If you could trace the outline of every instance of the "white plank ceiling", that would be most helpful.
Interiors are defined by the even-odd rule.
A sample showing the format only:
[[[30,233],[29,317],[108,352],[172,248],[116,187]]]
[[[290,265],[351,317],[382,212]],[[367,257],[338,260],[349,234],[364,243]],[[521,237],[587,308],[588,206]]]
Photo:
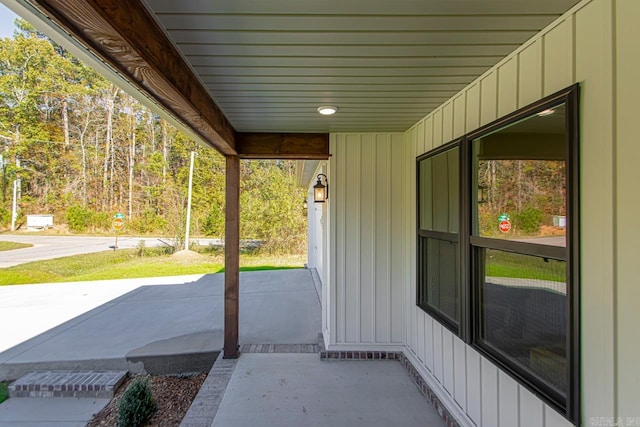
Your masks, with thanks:
[[[404,131],[573,6],[578,0],[229,0],[145,0],[145,4],[172,40],[231,122],[237,131],[270,132]],[[320,116],[316,110],[319,105],[336,105],[339,111],[332,117]]]

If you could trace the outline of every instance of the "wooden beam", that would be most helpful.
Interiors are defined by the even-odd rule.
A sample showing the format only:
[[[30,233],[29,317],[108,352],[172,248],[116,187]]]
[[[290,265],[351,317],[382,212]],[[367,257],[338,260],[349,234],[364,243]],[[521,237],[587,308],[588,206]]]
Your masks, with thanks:
[[[140,0],[30,0],[33,5],[67,31],[151,98],[155,100],[175,117],[202,137],[205,141],[224,155],[235,155],[235,131],[225,116]]]
[[[313,134],[295,133],[236,133],[236,149],[240,158],[247,159],[286,159],[309,160],[320,160],[329,158],[329,135],[324,133]]]
[[[240,159],[236,156],[227,156],[226,161],[226,191],[225,236],[225,292],[224,315],[224,349],[223,358],[237,358],[239,354],[238,346],[239,328],[239,248],[240,190]]]

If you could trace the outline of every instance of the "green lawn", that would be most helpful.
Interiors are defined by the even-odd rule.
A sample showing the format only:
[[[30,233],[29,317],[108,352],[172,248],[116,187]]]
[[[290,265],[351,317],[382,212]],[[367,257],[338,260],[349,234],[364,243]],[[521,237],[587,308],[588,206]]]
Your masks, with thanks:
[[[7,251],[17,249],[25,248],[33,246],[33,245],[25,243],[21,243],[5,241],[0,241],[0,252],[3,251]]]
[[[0,403],[1,403],[7,399],[9,394],[8,391],[8,383],[4,382],[0,382]]]
[[[486,276],[533,279],[560,282],[566,282],[566,263],[561,261],[551,260],[546,261],[542,258],[522,255],[506,252],[494,250],[487,250],[486,272]]]
[[[9,285],[72,281],[79,281],[136,278],[196,274],[211,274],[223,271],[224,261],[221,255],[201,255],[195,259],[184,259],[163,254],[161,250],[147,248],[144,257],[139,256],[137,249],[102,252],[34,262],[6,268],[0,270],[0,285]],[[241,259],[241,271],[299,268],[304,267],[305,257],[297,255],[269,256],[248,255],[242,254]]]

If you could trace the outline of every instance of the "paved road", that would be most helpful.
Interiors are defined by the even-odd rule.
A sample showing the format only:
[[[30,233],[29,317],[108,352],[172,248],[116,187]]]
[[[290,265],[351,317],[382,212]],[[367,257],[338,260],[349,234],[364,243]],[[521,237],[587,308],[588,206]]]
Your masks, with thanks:
[[[58,236],[26,235],[0,235],[0,240],[33,244],[33,247],[0,252],[0,269],[29,262],[57,258],[67,256],[111,250],[115,242],[115,237]],[[164,245],[158,238],[136,237],[129,237],[119,236],[118,241],[118,249],[135,248],[143,239],[147,247],[152,247]],[[192,239],[202,245],[207,245],[213,242],[220,244],[219,239]]]

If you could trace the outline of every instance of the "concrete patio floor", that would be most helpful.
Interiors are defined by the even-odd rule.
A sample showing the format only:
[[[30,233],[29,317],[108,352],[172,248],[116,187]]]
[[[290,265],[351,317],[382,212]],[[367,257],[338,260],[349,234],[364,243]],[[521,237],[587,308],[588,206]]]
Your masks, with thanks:
[[[444,426],[443,422],[433,407],[420,392],[398,361],[349,361],[321,360],[317,353],[277,353],[278,346],[270,346],[274,353],[244,351],[238,360],[217,360],[199,396],[199,408],[208,411],[207,417],[186,419],[185,426],[405,426]],[[131,282],[120,282],[122,295],[68,321],[0,353],[0,379],[15,379],[18,375],[36,369],[147,369],[143,356],[208,352],[220,352],[222,345],[224,275],[205,275],[180,284],[167,279],[144,279],[145,285],[137,287]],[[305,348],[302,344],[317,344],[321,323],[321,313],[317,290],[308,269],[240,273],[240,347],[255,349],[248,344],[277,344],[286,349]],[[59,400],[60,408],[51,409],[57,399],[29,399],[31,403],[15,398],[0,405],[0,425],[81,425],[98,401]],[[110,286],[105,281],[89,284],[66,284],[54,291],[55,284],[41,288],[47,297],[36,298],[36,288],[23,287],[24,296],[20,298],[20,289],[0,290],[13,293],[4,305],[12,306],[16,329],[27,320],[37,321],[39,312],[46,317],[46,305],[63,309],[66,296],[69,303],[82,300],[77,295],[82,286]],[[21,319],[18,311],[22,305],[27,317]],[[104,291],[99,298],[109,298]]]
[[[361,427],[393,426],[397,427],[430,426],[444,426],[442,419],[415,386],[400,363],[396,361],[348,361],[320,360],[317,354],[241,354],[213,422],[212,427],[245,427],[254,426],[271,427],[292,426]]]
[[[223,348],[223,333],[224,276],[220,274],[204,275],[194,282],[168,284],[166,278],[158,278],[159,285],[148,284],[134,289],[83,314],[0,353],[0,380],[15,379],[29,371],[37,369],[112,369],[138,372],[144,369],[144,359],[175,354],[216,353]],[[316,344],[321,327],[320,303],[309,270],[298,269],[241,273],[240,306],[240,344]],[[34,297],[29,285],[0,288],[0,296],[11,287],[17,293],[24,291],[23,297],[14,294],[10,303],[13,309],[12,318],[16,322],[7,322],[4,327],[21,328],[21,324],[37,323],[41,315],[46,323],[46,309],[41,312],[28,309],[33,306],[40,308],[44,305],[64,306],[66,295],[61,291],[73,289],[73,285],[58,288],[60,293],[50,292],[56,285],[40,288],[48,293],[46,302]],[[93,283],[97,287],[111,285],[98,281]],[[20,307],[24,307],[26,315],[20,315]]]

